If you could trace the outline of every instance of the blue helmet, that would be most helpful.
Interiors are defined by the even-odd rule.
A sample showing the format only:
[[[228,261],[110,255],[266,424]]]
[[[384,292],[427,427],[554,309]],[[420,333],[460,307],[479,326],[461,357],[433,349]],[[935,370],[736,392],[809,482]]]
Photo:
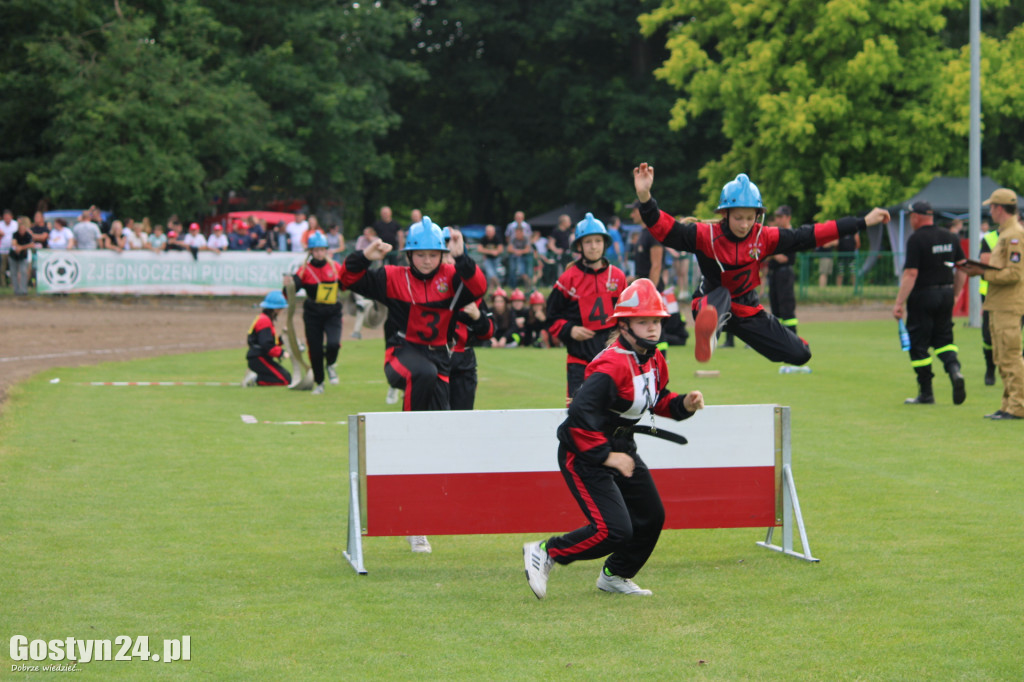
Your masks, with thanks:
[[[269,292],[260,304],[261,309],[282,309],[287,308],[288,304],[283,294],[278,290],[274,290]]]
[[[716,210],[742,207],[747,208],[764,209],[760,192],[757,186],[751,182],[747,175],[741,173],[732,181],[725,184],[721,192],[719,204]]]
[[[307,247],[311,249],[320,247],[325,249],[328,245],[326,238],[320,231],[318,231],[309,236],[307,243]]]
[[[611,238],[603,222],[595,218],[592,213],[587,212],[583,220],[576,225],[572,246],[572,250],[577,251],[581,249],[580,241],[586,236],[595,234],[603,237],[606,250],[611,244]]]
[[[420,222],[414,224],[410,227],[403,251],[432,250],[447,251],[448,247],[441,228],[433,223],[429,217],[424,216]]]

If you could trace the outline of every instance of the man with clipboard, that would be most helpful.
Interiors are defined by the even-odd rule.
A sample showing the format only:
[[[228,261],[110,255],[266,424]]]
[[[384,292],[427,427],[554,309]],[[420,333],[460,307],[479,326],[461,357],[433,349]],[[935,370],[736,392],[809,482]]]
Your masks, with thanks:
[[[1024,364],[1020,331],[1021,316],[1024,312],[1024,264],[1021,259],[1024,248],[1024,228],[1017,217],[1017,194],[1011,190],[1003,188],[994,191],[983,204],[989,206],[992,221],[998,225],[999,237],[987,266],[979,263],[965,262],[958,268],[969,276],[980,276],[989,284],[984,308],[989,314],[989,323],[993,348],[993,358],[1003,380],[1004,392],[1000,409],[985,417],[995,420],[1011,420],[1024,419]]]

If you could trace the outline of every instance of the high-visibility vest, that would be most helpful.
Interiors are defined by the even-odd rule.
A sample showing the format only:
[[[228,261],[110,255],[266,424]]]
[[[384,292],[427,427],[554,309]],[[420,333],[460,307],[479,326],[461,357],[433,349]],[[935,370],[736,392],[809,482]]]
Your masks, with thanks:
[[[983,236],[983,241],[988,244],[990,252],[994,251],[998,238],[998,232],[996,229],[992,229]],[[979,293],[983,296],[987,294],[988,286],[988,282],[984,279],[979,279]]]

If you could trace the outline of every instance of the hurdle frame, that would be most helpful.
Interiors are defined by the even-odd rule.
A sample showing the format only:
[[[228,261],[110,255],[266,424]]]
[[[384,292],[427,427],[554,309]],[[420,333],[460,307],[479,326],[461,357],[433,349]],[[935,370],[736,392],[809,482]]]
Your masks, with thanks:
[[[792,471],[791,415],[789,406],[774,406],[775,438],[774,446],[775,506],[775,525],[769,526],[764,540],[755,542],[758,546],[804,561],[816,563],[821,560],[812,556]],[[349,496],[347,530],[347,545],[342,554],[358,575],[367,575],[362,535],[367,534],[366,414],[360,413],[348,417],[348,442],[349,446],[348,487]],[[776,527],[781,528],[781,545],[773,542]],[[800,539],[799,551],[794,544],[794,522]]]
[[[776,464],[777,490],[781,498],[781,518],[777,519],[777,526],[770,526],[767,530],[765,541],[756,542],[759,546],[816,564],[820,560],[812,556],[792,473],[791,420],[790,407],[778,406],[776,410],[776,418],[779,423],[776,432]],[[794,551],[793,525],[795,518],[801,542],[802,552]],[[782,546],[773,543],[773,533],[776,527],[782,527]]]

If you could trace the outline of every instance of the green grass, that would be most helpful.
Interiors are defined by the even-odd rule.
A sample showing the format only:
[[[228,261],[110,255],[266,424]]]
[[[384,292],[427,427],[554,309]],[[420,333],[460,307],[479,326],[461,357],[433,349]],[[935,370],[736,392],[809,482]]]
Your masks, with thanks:
[[[346,384],[318,397],[276,389],[217,387],[123,388],[82,386],[80,382],[130,380],[236,381],[245,372],[242,349],[43,372],[14,388],[0,422],[0,669],[10,675],[9,640],[14,634],[44,640],[149,635],[154,652],[164,638],[192,637],[190,663],[98,662],[81,665],[75,679],[529,679],[1016,680],[1024,676],[1021,546],[1024,428],[980,418],[999,407],[1001,386],[983,387],[979,331],[956,328],[968,385],[967,403],[953,407],[944,375],[936,376],[938,406],[902,406],[916,388],[906,355],[899,352],[894,323],[801,324],[815,354],[810,375],[784,375],[749,349],[720,349],[709,367],[722,370],[719,379],[693,379],[692,348],[673,348],[669,355],[675,389],[701,388],[710,404],[777,403],[792,406],[794,472],[816,565],[757,548],[765,529],[668,531],[637,581],[655,592],[653,599],[612,597],[594,589],[598,561],[555,568],[545,602],[534,599],[523,578],[520,548],[525,536],[433,536],[433,555],[413,555],[402,538],[365,538],[368,576],[358,577],[342,557],[346,535],[347,430],[345,426],[244,425],[241,413],[267,420],[344,420],[350,412],[385,410],[381,342],[346,343],[340,360]],[[479,409],[560,407],[564,392],[564,353],[557,350],[480,350]]]

